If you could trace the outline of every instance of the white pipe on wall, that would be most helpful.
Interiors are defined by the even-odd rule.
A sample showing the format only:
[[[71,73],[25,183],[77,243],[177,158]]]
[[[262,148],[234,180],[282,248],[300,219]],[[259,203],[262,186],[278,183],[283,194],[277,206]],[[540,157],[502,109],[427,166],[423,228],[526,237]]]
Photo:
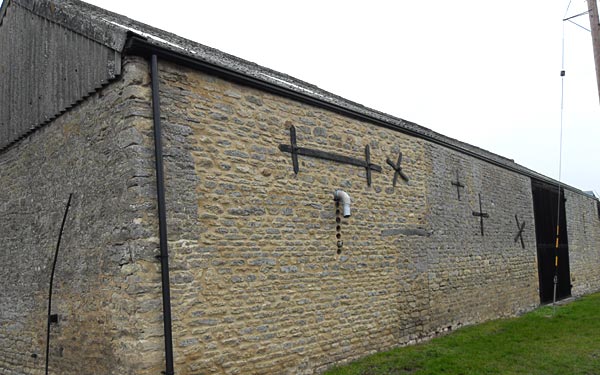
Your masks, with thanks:
[[[342,203],[343,207],[343,216],[347,218],[351,216],[351,210],[350,206],[351,200],[349,194],[342,190],[335,190],[334,195],[334,199],[335,201],[339,201]]]

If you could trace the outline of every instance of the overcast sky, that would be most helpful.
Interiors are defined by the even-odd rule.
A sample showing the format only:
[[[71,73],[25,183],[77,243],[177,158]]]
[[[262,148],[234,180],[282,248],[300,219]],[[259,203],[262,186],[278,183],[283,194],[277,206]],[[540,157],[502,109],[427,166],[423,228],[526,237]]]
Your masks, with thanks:
[[[570,0],[515,0],[493,1],[469,0],[327,1],[304,0],[300,1],[230,0],[209,1],[89,0],[93,4],[306,81],[346,98],[499,154],[550,177],[558,179],[563,19]],[[595,76],[590,33],[568,22],[565,26],[565,76],[562,181],[580,189],[600,191],[600,108]],[[586,0],[571,0],[568,16],[587,11]],[[589,20],[586,14],[573,20],[589,29]]]

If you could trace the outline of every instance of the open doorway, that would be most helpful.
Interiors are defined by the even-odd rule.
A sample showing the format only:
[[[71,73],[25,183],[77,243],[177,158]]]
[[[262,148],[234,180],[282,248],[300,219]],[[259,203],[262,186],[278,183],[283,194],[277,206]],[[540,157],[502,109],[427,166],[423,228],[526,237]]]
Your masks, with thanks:
[[[540,297],[541,303],[553,302],[554,292],[554,276],[557,275],[557,300],[571,296],[571,281],[570,277],[568,243],[565,207],[564,189],[560,189],[560,201],[558,195],[558,187],[532,179],[532,187],[537,247],[538,268]],[[559,239],[558,251],[556,251],[556,232],[558,204],[560,204]],[[555,258],[558,254],[558,267],[555,267]]]

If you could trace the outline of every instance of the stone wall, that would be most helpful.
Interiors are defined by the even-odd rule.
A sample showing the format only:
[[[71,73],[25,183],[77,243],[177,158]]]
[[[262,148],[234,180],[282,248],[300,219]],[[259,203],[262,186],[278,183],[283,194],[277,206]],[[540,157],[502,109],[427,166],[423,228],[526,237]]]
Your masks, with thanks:
[[[164,121],[169,235],[172,257],[172,288],[176,366],[179,374],[211,373],[250,374],[272,373],[311,374],[372,352],[415,341],[452,328],[527,311],[539,303],[531,184],[530,179],[416,138],[170,64],[161,63],[161,96]],[[372,172],[372,186],[368,186],[364,168],[299,155],[299,174],[293,172],[291,154],[280,151],[279,144],[290,144],[290,126],[296,128],[298,145],[362,159],[369,144],[372,162],[382,166],[383,173]],[[337,249],[335,207],[332,192],[342,188],[352,196],[352,217],[341,220],[341,253]],[[397,160],[400,150],[403,154],[402,167],[411,180],[392,186],[394,172],[385,159]],[[479,209],[478,194],[489,217],[484,219],[485,236],[481,236],[479,218],[471,214]],[[526,249],[513,239],[518,231],[515,214],[526,224],[523,234]],[[460,202],[453,182],[458,169],[463,185]]]
[[[500,317],[511,316],[533,308],[539,303],[535,230],[530,179],[498,167],[441,147],[430,145],[430,156],[434,166],[429,183],[429,218],[433,233],[429,243],[428,270],[428,280],[430,291],[430,332],[437,332]],[[484,236],[481,235],[481,220],[472,213],[480,212],[479,197],[482,209],[490,218],[483,218]],[[519,231],[515,214],[521,225],[525,223],[523,234],[523,247],[519,238],[515,243],[515,237]],[[460,190],[460,201],[456,186],[451,183],[457,181],[457,171],[460,183],[464,185]]]
[[[51,325],[50,374],[142,374],[147,366],[160,366],[148,369],[148,373],[159,373],[162,359],[160,350],[154,359],[148,347],[162,348],[162,323],[160,319],[160,273],[154,255],[156,248],[156,231],[147,222],[149,216],[154,216],[152,149],[144,146],[145,139],[149,139],[151,127],[147,67],[128,63],[124,78],[103,89],[57,119],[0,155],[0,244],[0,374],[44,374],[48,293],[51,267],[61,222],[69,194],[74,193],[65,227],[54,279],[53,312],[59,314],[59,323]]]
[[[565,204],[569,245],[569,259],[571,276],[572,294],[578,296],[594,292],[600,290],[600,219],[597,205],[597,201],[589,197],[568,191],[565,191],[566,204]]]
[[[313,374],[370,353],[426,339],[441,332],[499,317],[516,315],[539,305],[531,179],[420,139],[161,61],[160,72],[176,374]],[[72,191],[74,196],[58,260],[53,312],[60,314],[60,322],[52,327],[51,374],[156,374],[164,369],[164,354],[157,225],[150,88],[147,62],[133,58],[125,60],[122,77],[0,156],[0,215],[2,219],[0,265],[0,345],[0,374],[43,374],[47,296],[52,257],[66,199]],[[597,260],[600,226],[594,200],[567,191],[567,214],[574,295],[600,290]],[[291,154],[280,151],[280,144],[290,145],[290,126],[296,128],[298,145],[364,160],[367,144],[372,162],[382,167],[382,173],[373,171],[371,187],[364,168],[299,155],[299,174],[294,174]],[[343,189],[352,196],[352,216],[338,219],[333,190]],[[400,151],[403,155],[402,168],[410,180],[393,182],[394,171],[385,160],[396,162]],[[524,249],[514,238],[518,231],[515,214],[523,227]],[[481,236],[479,196],[487,215]],[[456,185],[457,172],[461,184],[459,201]]]
[[[164,116],[167,192],[171,252],[175,353],[179,373],[310,373],[334,363],[395,345],[406,332],[423,329],[420,316],[427,313],[420,294],[425,291],[419,283],[419,259],[425,259],[426,253],[418,254],[418,246],[399,247],[387,238],[384,231],[394,228],[416,229],[424,226],[426,213],[426,176],[430,168],[422,142],[397,136],[391,131],[368,126],[324,111],[239,86],[195,72],[163,65],[161,97]],[[401,148],[405,154],[405,164],[414,180],[410,189],[392,189],[389,173],[373,173],[373,186],[368,188],[365,168],[300,157],[300,172],[296,176],[292,170],[290,154],[279,151],[278,145],[290,143],[289,124],[296,125],[299,144],[364,159],[365,145],[370,144],[372,161],[382,164],[386,157],[394,157]],[[353,196],[352,217],[341,220],[342,253],[337,253],[336,220],[333,190],[343,188]],[[427,237],[421,236],[410,241],[424,244]],[[414,320],[404,314],[417,314]]]

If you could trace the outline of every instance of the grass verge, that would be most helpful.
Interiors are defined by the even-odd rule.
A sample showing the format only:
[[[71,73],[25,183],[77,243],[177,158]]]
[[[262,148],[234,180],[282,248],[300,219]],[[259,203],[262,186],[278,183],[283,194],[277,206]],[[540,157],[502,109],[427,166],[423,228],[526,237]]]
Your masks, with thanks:
[[[397,349],[372,355],[345,366],[329,370],[325,375],[398,375],[402,374],[425,375],[451,374],[456,375],[500,374],[505,375],[517,374],[546,375],[600,375],[600,293],[584,297],[574,302],[557,307],[554,316],[552,306],[545,306],[517,318],[492,321],[480,325],[463,328],[448,335],[434,339],[426,343]]]

